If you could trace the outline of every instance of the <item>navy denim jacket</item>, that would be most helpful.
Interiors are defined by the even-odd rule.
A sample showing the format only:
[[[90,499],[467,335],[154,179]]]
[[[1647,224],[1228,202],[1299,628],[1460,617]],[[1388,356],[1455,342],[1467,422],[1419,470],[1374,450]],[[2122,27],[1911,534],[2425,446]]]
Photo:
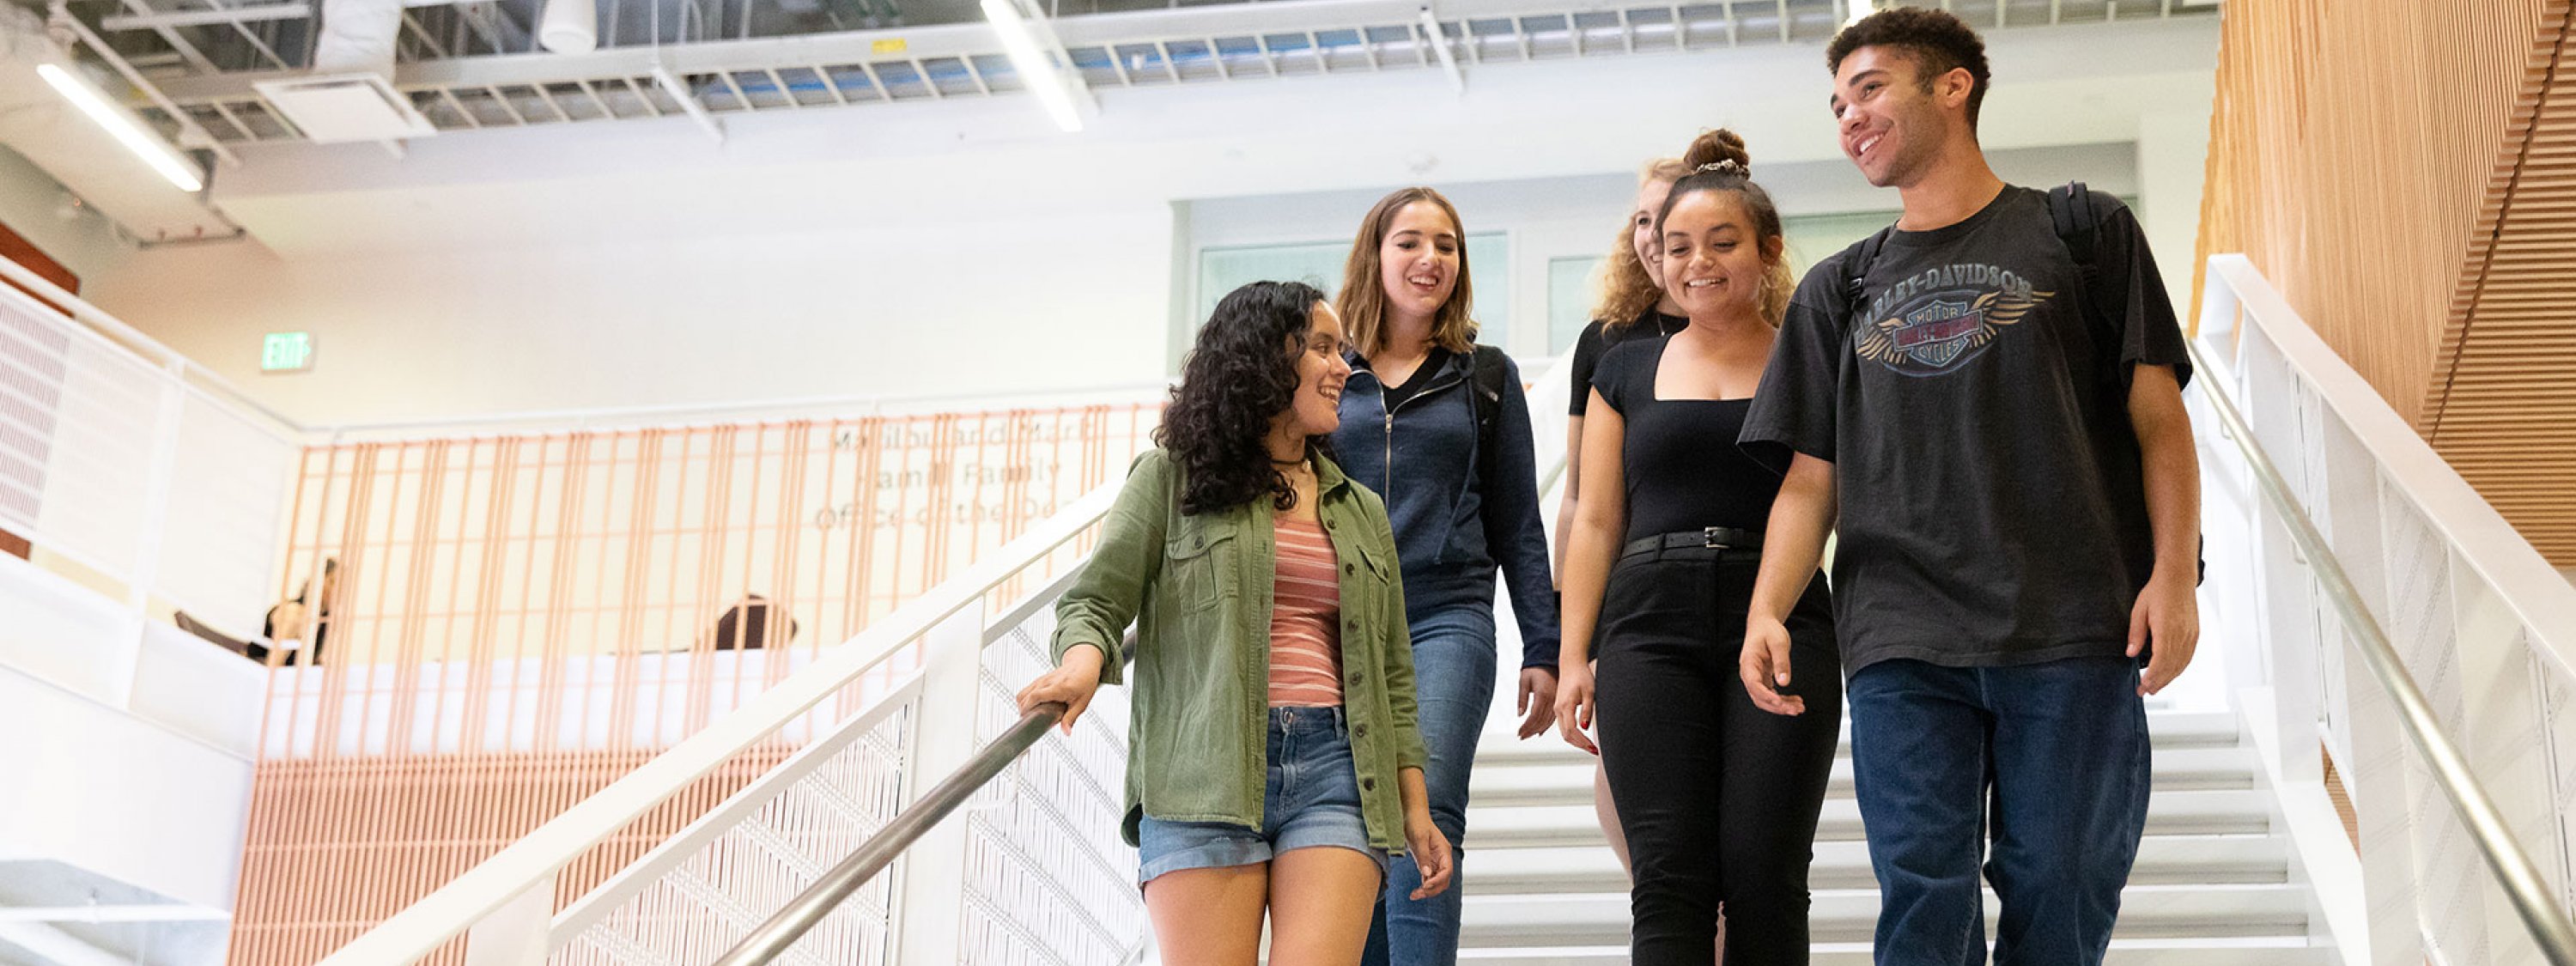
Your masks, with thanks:
[[[1497,449],[1491,493],[1478,477],[1471,354],[1451,353],[1421,392],[1401,404],[1389,418],[1380,381],[1357,354],[1347,357],[1353,369],[1340,401],[1341,425],[1331,437],[1336,455],[1349,477],[1382,495],[1393,525],[1408,614],[1414,619],[1451,606],[1492,606],[1497,568],[1510,591],[1524,646],[1522,667],[1554,667],[1558,664],[1559,630],[1548,549],[1539,510],[1532,425],[1518,368],[1508,360],[1495,431]]]

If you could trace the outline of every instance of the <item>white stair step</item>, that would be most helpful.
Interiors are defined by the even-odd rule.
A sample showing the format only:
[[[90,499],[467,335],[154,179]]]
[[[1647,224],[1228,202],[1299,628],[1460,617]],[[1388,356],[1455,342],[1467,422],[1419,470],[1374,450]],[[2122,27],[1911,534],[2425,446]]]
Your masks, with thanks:
[[[1479,768],[1488,763],[1588,763],[1592,756],[1564,742],[1553,729],[1524,741],[1517,736],[1518,720],[1498,717],[1490,719],[1478,747]],[[2233,714],[2224,713],[2151,712],[2149,716],[2152,745],[2159,753],[2171,749],[2235,747],[2241,737]],[[1849,758],[1849,721],[1843,721],[1836,757]]]
[[[2305,937],[2222,937],[2185,939],[2113,939],[2105,966],[2326,966],[2337,961],[2329,948],[2314,946]],[[1510,947],[1460,950],[1459,963],[1480,966],[1627,966],[1630,950],[1624,945],[1555,947]],[[1869,943],[1814,943],[1812,966],[1870,966],[1872,961]]]
[[[1470,801],[1480,805],[1580,805],[1592,800],[1592,767],[1588,759],[1562,764],[1518,764],[1507,759],[1487,760],[1481,756],[1471,778]],[[2251,752],[2238,746],[2157,750],[2153,760],[2153,788],[2163,791],[2194,789],[2253,789],[2257,765]],[[1852,769],[1848,759],[1835,761],[1828,789],[1828,798],[1848,798],[1852,793]]]
[[[2132,885],[2283,883],[2288,879],[2287,841],[2268,835],[2170,835],[2146,837],[2130,879]],[[1470,851],[1464,867],[1468,896],[1517,894],[1626,893],[1628,877],[1608,849],[1597,846],[1561,847],[1484,849]],[[1875,889],[1876,883],[1864,842],[1818,842],[1810,875],[1811,889]]]
[[[1479,849],[1585,845],[1599,847],[1604,841],[1592,806],[1587,800],[1581,804],[1472,806],[1468,813],[1467,846]],[[2269,798],[2254,788],[2157,791],[2151,794],[2146,834],[2257,834],[2271,831]],[[1818,841],[1859,841],[1864,837],[1857,802],[1849,797],[1827,800],[1819,818]]]
[[[2303,937],[2307,934],[2308,898],[2302,888],[2285,884],[2194,884],[2180,885],[2133,885],[2125,890],[2116,937],[2140,939],[2202,939],[2216,937]],[[1467,895],[1462,916],[1462,946],[1480,948],[1511,946],[1617,946],[1627,942],[1629,902],[1625,893]],[[1810,917],[1811,936],[1816,943],[1867,943],[1873,934],[1880,898],[1876,889],[1814,889]],[[1990,891],[1985,896],[1989,921],[1995,913],[1996,900]]]

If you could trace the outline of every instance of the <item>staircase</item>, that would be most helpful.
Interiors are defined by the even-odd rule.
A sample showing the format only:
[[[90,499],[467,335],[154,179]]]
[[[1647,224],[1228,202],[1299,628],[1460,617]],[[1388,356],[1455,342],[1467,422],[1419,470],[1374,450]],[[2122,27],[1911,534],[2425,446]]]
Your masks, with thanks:
[[[2145,835],[2108,962],[2122,966],[2302,966],[2331,963],[2331,950],[2311,942],[2311,903],[2252,746],[2242,742],[2232,713],[2150,712],[2154,743],[2154,788]],[[1472,784],[1461,962],[1523,966],[1604,966],[1627,963],[1628,883],[1593,817],[1591,756],[1564,744],[1552,732],[1522,743],[1507,729],[1508,691],[1483,740]],[[1847,733],[1836,762],[1816,840],[1811,925],[1817,966],[1868,965],[1878,900],[1853,789]],[[1988,892],[1989,936],[1996,904]]]

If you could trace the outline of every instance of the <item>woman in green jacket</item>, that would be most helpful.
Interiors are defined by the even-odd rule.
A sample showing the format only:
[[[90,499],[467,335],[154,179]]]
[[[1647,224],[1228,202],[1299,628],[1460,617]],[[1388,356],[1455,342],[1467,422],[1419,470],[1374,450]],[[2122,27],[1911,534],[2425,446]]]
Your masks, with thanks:
[[[1199,334],[1152,450],[1138,459],[1108,519],[1098,550],[1057,607],[1056,667],[1019,693],[1020,708],[1062,701],[1069,730],[1102,683],[1123,683],[1132,659],[1134,686],[1124,837],[1139,848],[1140,879],[1164,962],[1250,966],[1257,961],[1264,914],[1274,917],[1269,962],[1278,966],[1348,966],[1359,961],[1391,852],[1408,852],[1423,870],[1421,899],[1448,887],[1450,847],[1431,819],[1421,770],[1427,758],[1418,728],[1411,654],[1392,530],[1379,497],[1345,477],[1327,453],[1345,377],[1343,327],[1321,292],[1300,283],[1253,282],[1225,296]],[[1136,621],[1134,654],[1121,654],[1123,630]]]

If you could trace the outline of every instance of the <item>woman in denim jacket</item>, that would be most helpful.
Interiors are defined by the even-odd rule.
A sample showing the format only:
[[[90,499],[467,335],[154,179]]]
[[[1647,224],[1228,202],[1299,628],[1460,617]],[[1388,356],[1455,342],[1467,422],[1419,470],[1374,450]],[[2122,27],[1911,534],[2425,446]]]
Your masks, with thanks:
[[[1457,211],[1437,190],[1416,187],[1393,192],[1372,207],[1355,239],[1337,306],[1350,331],[1352,376],[1332,441],[1352,476],[1385,498],[1396,535],[1413,656],[1418,671],[1421,726],[1430,755],[1426,772],[1432,816],[1455,849],[1464,837],[1469,774],[1497,684],[1496,570],[1509,587],[1522,636],[1518,708],[1527,715],[1518,733],[1525,739],[1546,729],[1556,688],[1557,620],[1536,482],[1533,435],[1518,370],[1499,350],[1474,345],[1469,268]],[[1457,960],[1461,907],[1459,889],[1426,900],[1413,898],[1417,872],[1401,860],[1393,866],[1383,908],[1364,962],[1374,966],[1450,966]]]
[[[1427,897],[1447,888],[1450,846],[1430,817],[1396,545],[1381,501],[1340,472],[1327,445],[1345,378],[1340,320],[1312,286],[1257,281],[1226,296],[1201,331],[1152,450],[1138,459],[1107,520],[1098,550],[1057,606],[1056,667],[1020,692],[1020,708],[1061,701],[1068,731],[1103,683],[1123,683],[1128,659],[1136,665],[1124,837],[1139,848],[1139,879],[1165,962],[1253,966],[1266,913],[1274,919],[1269,963],[1285,966],[1347,966],[1359,959],[1391,853],[1407,851],[1424,872],[1413,895]],[[1122,633],[1132,619],[1138,625],[1133,654],[1121,654]]]

